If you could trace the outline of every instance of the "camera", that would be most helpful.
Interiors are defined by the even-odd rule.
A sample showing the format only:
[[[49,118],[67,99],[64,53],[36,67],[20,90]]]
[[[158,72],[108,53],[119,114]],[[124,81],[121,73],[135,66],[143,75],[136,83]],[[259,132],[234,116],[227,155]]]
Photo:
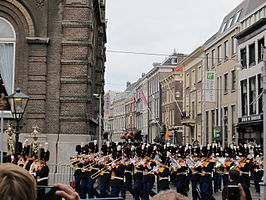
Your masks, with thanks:
[[[229,183],[228,188],[228,192],[227,196],[228,198],[226,199],[231,200],[239,200],[240,196],[238,185],[230,185]]]
[[[37,186],[37,200],[63,200],[63,197],[59,196],[54,193],[58,190],[59,190],[59,189],[53,186]]]

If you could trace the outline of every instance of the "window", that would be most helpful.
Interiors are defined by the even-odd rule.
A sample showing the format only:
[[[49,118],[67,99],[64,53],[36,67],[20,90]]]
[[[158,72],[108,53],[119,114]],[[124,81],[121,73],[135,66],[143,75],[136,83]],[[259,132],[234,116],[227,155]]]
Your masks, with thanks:
[[[223,119],[224,123],[224,141],[226,147],[228,144],[228,107],[224,107],[224,121]]]
[[[231,73],[232,77],[232,89],[233,91],[236,90],[236,72],[234,69]]]
[[[255,57],[255,44],[254,43],[250,45],[249,46],[249,67],[254,66],[256,64]]]
[[[189,73],[187,73],[186,76],[186,87],[189,87],[190,83],[189,77]]]
[[[236,136],[236,131],[235,127],[237,122],[236,119],[237,119],[236,112],[236,107],[237,106],[233,105],[231,107],[231,116],[232,114],[231,118],[232,130],[232,136],[233,142],[235,142]]]
[[[240,12],[239,10],[235,16],[234,20],[234,24],[239,21],[240,16],[241,12],[241,9]]]
[[[187,115],[185,116],[187,117],[190,111],[189,108],[189,102],[190,104],[189,99],[189,94],[187,94],[186,97],[186,110],[185,111]]]
[[[222,60],[222,50],[221,46],[222,45],[218,46],[218,63],[221,64]]]
[[[231,39],[232,47],[232,56],[236,55],[236,41],[237,41],[234,35]]]
[[[228,49],[228,40],[224,42],[224,55],[226,61],[228,58],[228,52],[229,54]]]
[[[220,31],[224,32],[226,30],[226,26],[228,21],[226,21],[223,25],[222,30]]]
[[[197,105],[198,103],[197,108],[197,114],[201,114],[202,104],[201,100],[202,96],[201,90],[197,90]]]
[[[193,100],[191,104],[192,106],[192,114],[191,112],[192,115],[192,119],[195,119],[195,102]]]
[[[5,97],[8,95],[12,94],[13,90],[14,78],[13,79],[14,73],[14,66],[15,48],[16,35],[13,26],[5,19],[0,17],[0,109],[3,110],[10,110],[10,108],[7,101]]]
[[[263,56],[262,53],[263,55],[263,50],[262,50],[264,47],[264,38],[263,38],[259,40],[258,41],[258,62],[264,61],[263,60]]]
[[[259,106],[259,113],[262,113],[263,111],[263,103],[262,105],[263,98],[264,97],[260,96],[260,93],[261,95],[263,90],[262,77],[260,73],[258,76],[258,93],[260,97],[258,100]]]
[[[206,54],[206,66],[208,70],[209,68],[209,61],[210,57],[209,59],[209,54],[210,53]]]
[[[246,69],[247,67],[247,61],[246,52],[246,48],[244,48],[240,50],[241,63],[243,68]]]
[[[192,70],[192,76],[191,74],[192,78],[191,82],[192,80],[192,86],[191,87],[195,86],[196,80],[195,79],[196,77],[195,70],[196,69]]]
[[[233,18],[234,17],[230,18],[228,24],[227,23],[227,28],[225,29],[227,29],[232,26]]]
[[[215,123],[215,110],[212,110],[211,113],[211,128],[212,132],[213,132],[215,125],[216,121]]]
[[[228,93],[228,74],[224,74],[224,93]]]
[[[214,67],[216,63],[216,59],[215,61],[216,57],[215,54],[215,49],[213,49],[212,52],[212,66]]]
[[[197,77],[198,81],[197,79],[198,82],[202,81],[202,67],[201,64],[198,68],[197,75]]]
[[[242,116],[248,115],[247,114],[247,105],[248,107],[247,102],[247,80],[243,80],[242,82],[241,80],[241,96],[242,112]]]
[[[205,132],[206,136],[206,144],[209,144],[209,113],[210,112],[206,111],[206,123],[205,121],[206,125],[206,134]]]
[[[249,100],[250,108],[250,115],[256,114],[256,102],[257,104],[256,97],[256,79],[257,78],[253,77],[249,79],[249,94],[250,92],[249,96],[250,102]]]

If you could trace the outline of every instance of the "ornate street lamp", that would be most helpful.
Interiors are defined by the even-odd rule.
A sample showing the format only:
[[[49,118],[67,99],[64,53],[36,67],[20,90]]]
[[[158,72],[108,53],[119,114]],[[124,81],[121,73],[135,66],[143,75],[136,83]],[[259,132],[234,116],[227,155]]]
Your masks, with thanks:
[[[20,88],[17,88],[15,93],[12,94],[6,97],[8,100],[11,110],[12,115],[15,121],[16,121],[15,138],[15,151],[16,161],[19,153],[19,133],[20,135],[19,128],[20,130],[19,122],[20,122],[22,118],[28,103],[29,98],[30,97],[25,94],[21,92],[20,93]]]

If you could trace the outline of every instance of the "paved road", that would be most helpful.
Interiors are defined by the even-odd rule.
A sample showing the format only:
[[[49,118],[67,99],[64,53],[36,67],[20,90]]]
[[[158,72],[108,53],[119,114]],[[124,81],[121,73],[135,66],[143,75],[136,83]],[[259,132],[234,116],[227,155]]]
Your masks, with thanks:
[[[251,185],[250,189],[252,198],[254,200],[259,200],[260,194],[258,193],[256,193],[254,186],[255,185]],[[216,200],[221,200],[222,198],[222,193],[220,192],[216,193],[212,196],[214,196]],[[127,192],[127,198],[125,199],[129,200],[133,200],[133,198],[129,192]],[[191,189],[188,193],[189,196],[187,197],[190,199],[192,199],[191,193]],[[175,187],[173,186],[171,186],[171,189],[175,190]],[[154,188],[154,191],[156,191],[156,188]]]

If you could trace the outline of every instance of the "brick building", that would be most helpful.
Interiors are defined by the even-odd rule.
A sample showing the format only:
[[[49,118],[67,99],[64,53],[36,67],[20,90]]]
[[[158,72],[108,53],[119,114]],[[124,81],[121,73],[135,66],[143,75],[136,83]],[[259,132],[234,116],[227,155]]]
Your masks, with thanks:
[[[183,127],[181,123],[182,114],[183,106],[183,100],[182,102],[183,96],[183,68],[182,66],[178,66],[174,71],[174,72],[162,80],[160,81],[161,97],[161,120],[162,124],[165,124],[168,129],[170,133],[175,133],[173,134],[169,134],[169,137],[173,143],[180,145],[184,144]]]
[[[30,96],[30,100],[23,119],[24,126],[20,135],[20,141],[28,138],[33,126],[36,125],[40,127],[40,141],[44,141],[48,142],[51,153],[50,163],[65,162],[74,151],[75,145],[95,139],[97,134],[98,124],[99,100],[93,94],[103,94],[104,79],[105,45],[106,41],[105,4],[103,0],[33,0],[29,1],[23,0],[18,1],[14,0],[0,1],[0,46],[2,52],[9,53],[8,56],[0,55],[2,60],[5,60],[6,66],[12,74],[9,79],[3,81],[6,88],[3,92],[8,94],[14,92],[14,88],[20,87],[22,92]],[[10,112],[6,111],[4,116],[11,119]],[[2,76],[6,73],[1,70]]]

